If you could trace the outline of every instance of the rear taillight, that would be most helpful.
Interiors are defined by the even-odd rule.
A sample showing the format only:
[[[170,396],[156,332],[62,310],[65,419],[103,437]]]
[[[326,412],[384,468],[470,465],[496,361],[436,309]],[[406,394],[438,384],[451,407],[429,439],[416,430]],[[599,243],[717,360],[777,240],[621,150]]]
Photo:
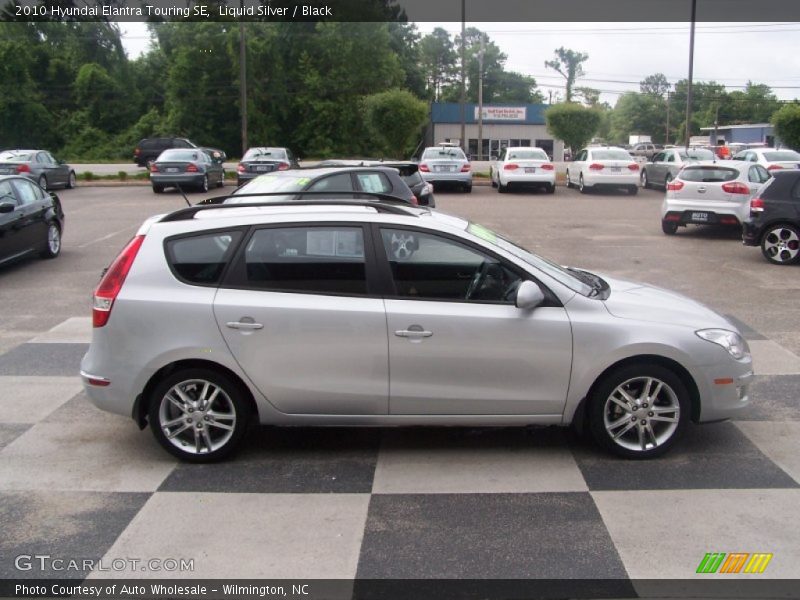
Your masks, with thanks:
[[[237,171],[240,173],[245,173],[246,171],[246,167],[243,163],[239,163],[237,167]]]
[[[546,164],[541,165],[541,169],[550,171],[555,169],[553,168],[555,168],[553,164],[546,163]]]
[[[766,168],[769,170],[769,171],[782,169],[783,167],[779,165],[771,165]]]
[[[755,197],[750,202],[750,215],[754,216],[764,212],[765,207],[764,206],[764,201],[759,197]]]
[[[589,167],[590,170],[602,170],[604,167],[604,165],[597,163],[592,163]]]
[[[108,321],[113,304],[118,294],[138,252],[144,240],[144,235],[136,235],[124,248],[111,265],[102,278],[94,292],[93,313],[93,327],[97,328],[105,326]]]
[[[468,172],[471,170],[471,166],[470,164],[466,164],[462,166],[461,171],[462,172]]]
[[[628,169],[632,171],[637,171],[639,170],[639,166],[637,163],[633,163],[628,165]]]
[[[186,172],[190,172],[195,173],[193,172],[198,172],[198,170],[197,166],[193,164],[189,164],[186,169]]]
[[[740,182],[730,182],[722,184],[722,188],[724,192],[735,194],[749,194],[750,190],[748,186]]]
[[[670,191],[677,191],[681,190],[684,186],[683,182],[679,180],[674,180],[676,181],[671,181],[667,184],[666,189]]]
[[[150,172],[152,173],[156,173],[158,172],[158,168],[156,164],[154,162],[150,167]]]
[[[411,204],[415,206],[419,206],[419,202],[417,197],[414,195],[412,195],[411,202]]]
[[[30,172],[30,167],[26,164],[21,164],[16,167],[16,173],[21,173]]]
[[[136,147],[138,148],[135,148],[134,153],[135,156],[139,156],[141,152],[140,148]]]
[[[289,163],[281,162],[278,167],[278,170],[281,171],[289,170],[290,169],[290,165]]]
[[[422,172],[430,172],[428,165],[427,165],[423,163],[419,164],[419,171]]]
[[[503,166],[504,170],[515,170],[519,168],[518,164],[510,163]]]

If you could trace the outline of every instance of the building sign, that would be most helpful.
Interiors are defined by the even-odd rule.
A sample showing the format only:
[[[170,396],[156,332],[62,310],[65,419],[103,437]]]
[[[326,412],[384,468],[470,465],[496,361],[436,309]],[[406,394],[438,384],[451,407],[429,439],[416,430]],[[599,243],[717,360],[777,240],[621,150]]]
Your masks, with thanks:
[[[526,121],[526,107],[491,107],[485,106],[483,109],[483,120],[498,120],[521,121]],[[478,107],[474,107],[474,117],[477,121],[479,117],[479,111]]]

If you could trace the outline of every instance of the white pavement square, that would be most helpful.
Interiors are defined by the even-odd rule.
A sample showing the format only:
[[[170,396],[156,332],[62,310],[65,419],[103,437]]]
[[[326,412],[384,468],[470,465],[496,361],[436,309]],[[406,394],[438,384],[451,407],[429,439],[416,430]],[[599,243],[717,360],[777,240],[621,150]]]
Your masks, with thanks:
[[[73,317],[66,320],[44,333],[39,335],[28,342],[35,343],[91,343],[92,331],[92,317]]]
[[[753,359],[754,371],[757,375],[785,375],[800,374],[800,357],[785,348],[772,340],[751,340],[747,342],[750,347]]]
[[[0,376],[0,423],[36,423],[43,419],[77,394],[83,390],[79,377],[14,376]]]
[[[109,560],[120,557],[165,557],[194,559],[194,572],[158,572],[157,577],[174,578],[305,579],[354,578],[365,527],[370,494],[254,494],[159,492],[152,496],[106,554]],[[111,573],[93,573],[98,577],[153,577],[153,573],[130,570]]]

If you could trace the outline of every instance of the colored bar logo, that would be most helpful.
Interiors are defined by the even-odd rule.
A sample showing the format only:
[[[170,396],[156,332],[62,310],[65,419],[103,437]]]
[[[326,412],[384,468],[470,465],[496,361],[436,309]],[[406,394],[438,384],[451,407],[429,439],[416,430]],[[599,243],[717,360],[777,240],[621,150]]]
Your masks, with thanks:
[[[706,553],[697,568],[696,573],[705,574],[737,574],[741,572],[752,574],[759,574],[764,572],[773,556],[773,553]]]

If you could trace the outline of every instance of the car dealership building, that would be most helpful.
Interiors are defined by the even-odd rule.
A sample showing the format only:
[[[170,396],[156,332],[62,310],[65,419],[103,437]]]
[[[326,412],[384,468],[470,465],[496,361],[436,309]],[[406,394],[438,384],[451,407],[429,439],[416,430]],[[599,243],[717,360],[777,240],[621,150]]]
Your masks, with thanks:
[[[546,131],[544,112],[549,106],[545,104],[488,104],[483,106],[482,131],[482,151],[479,152],[479,117],[477,104],[465,103],[464,108],[465,138],[467,142],[465,148],[471,160],[488,160],[491,154],[497,155],[501,149],[510,146],[536,146],[542,148],[555,160],[562,160],[564,146],[562,141],[556,139]],[[460,142],[462,117],[460,104],[435,102],[431,106],[431,119],[426,132],[425,145],[430,146],[445,142]]]

